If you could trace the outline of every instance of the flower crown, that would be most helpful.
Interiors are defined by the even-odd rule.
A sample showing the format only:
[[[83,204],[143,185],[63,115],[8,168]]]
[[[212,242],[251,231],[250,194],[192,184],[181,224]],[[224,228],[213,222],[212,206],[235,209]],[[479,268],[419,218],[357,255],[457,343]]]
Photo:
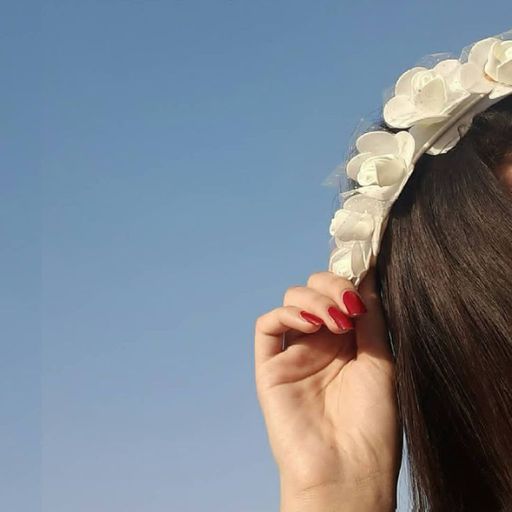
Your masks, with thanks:
[[[473,117],[512,92],[512,30],[499,35],[483,39],[466,48],[458,59],[441,60],[431,68],[416,66],[404,72],[395,83],[393,96],[383,106],[384,121],[389,127],[401,129],[396,133],[379,130],[362,133],[355,142],[357,153],[345,166],[346,175],[358,183],[359,187],[339,194],[345,200],[331,220],[329,230],[334,246],[329,258],[329,270],[350,280],[357,286],[376,259],[391,207],[404,187],[422,153],[433,155],[445,153],[453,148],[470,127]]]

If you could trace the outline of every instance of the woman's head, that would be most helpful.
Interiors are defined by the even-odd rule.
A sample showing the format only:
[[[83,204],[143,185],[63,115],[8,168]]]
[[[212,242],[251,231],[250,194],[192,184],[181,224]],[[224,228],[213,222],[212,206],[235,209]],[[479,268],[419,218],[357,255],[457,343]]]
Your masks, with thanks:
[[[500,510],[512,509],[512,97],[508,96],[487,110],[475,116],[471,127],[455,147],[445,154],[433,156],[424,153],[392,208],[377,260],[377,268],[383,302],[397,365],[397,388],[401,415],[407,439],[415,509],[437,511]]]

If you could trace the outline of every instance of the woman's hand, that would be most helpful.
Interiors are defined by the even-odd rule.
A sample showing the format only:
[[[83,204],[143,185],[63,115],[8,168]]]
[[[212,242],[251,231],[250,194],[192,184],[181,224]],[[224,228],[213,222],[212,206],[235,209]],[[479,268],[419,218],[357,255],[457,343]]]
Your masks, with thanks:
[[[305,287],[291,287],[286,292],[283,305],[260,316],[255,324],[255,374],[258,399],[262,408],[272,451],[280,471],[282,510],[329,510],[346,503],[344,510],[365,510],[363,502],[372,510],[394,510],[396,487],[401,458],[402,436],[398,418],[394,384],[394,366],[380,300],[375,284],[375,270],[372,266],[360,285],[358,292],[350,281],[327,271],[311,274]],[[358,315],[351,314],[341,298],[348,289],[360,297],[367,311]],[[300,317],[304,311],[321,319],[321,325],[315,324]],[[328,313],[331,307],[337,317],[338,322]],[[286,340],[286,350],[282,350],[283,333]],[[329,504],[330,497],[338,502]],[[351,322],[354,328],[347,330]]]

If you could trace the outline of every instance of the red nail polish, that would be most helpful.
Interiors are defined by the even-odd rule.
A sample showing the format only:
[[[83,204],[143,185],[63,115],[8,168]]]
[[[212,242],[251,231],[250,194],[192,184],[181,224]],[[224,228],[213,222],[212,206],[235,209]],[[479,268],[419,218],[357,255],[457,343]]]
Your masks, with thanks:
[[[317,325],[321,325],[324,323],[322,319],[306,311],[302,311],[299,313],[302,318],[311,323]]]
[[[329,314],[340,328],[343,330],[353,329],[354,326],[352,320],[348,317],[342,312],[334,306],[328,308]]]
[[[350,290],[346,290],[342,295],[342,299],[350,315],[360,315],[368,311],[364,304],[356,293]]]

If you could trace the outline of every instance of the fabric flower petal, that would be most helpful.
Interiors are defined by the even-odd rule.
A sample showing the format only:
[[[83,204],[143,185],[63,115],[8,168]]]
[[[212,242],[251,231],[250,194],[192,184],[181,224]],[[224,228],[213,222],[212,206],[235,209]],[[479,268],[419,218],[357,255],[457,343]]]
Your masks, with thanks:
[[[405,131],[401,131],[394,135],[397,142],[398,148],[398,154],[403,158],[407,165],[410,165],[414,154],[415,146],[415,142],[414,138],[409,132]]]
[[[510,60],[501,64],[497,68],[497,81],[504,84],[508,85],[512,85],[512,54]]]
[[[363,194],[358,193],[346,199],[343,204],[343,208],[347,210],[360,212],[361,213],[369,213],[373,218],[383,216],[387,209],[385,202],[372,198]]]
[[[329,262],[329,269],[337,275],[344,277],[351,280],[355,280],[354,284],[358,286],[361,275],[368,269],[371,256],[371,245],[370,241],[361,242],[357,241],[348,243],[332,252]]]
[[[436,136],[437,132],[443,129],[443,125],[442,123],[435,125],[417,125],[411,128],[410,132],[414,137],[417,143],[417,147],[420,148],[427,143],[429,147],[426,151],[427,154],[434,155],[445,153],[451,149],[460,139],[462,132],[463,120],[454,125],[440,136]],[[436,139],[432,144],[431,140],[433,137]]]
[[[382,187],[378,185],[373,185],[363,186],[357,189],[359,193],[366,195],[370,197],[384,201],[387,201],[391,199],[396,191],[399,187],[400,183],[396,184]]]
[[[417,72],[426,70],[426,68],[421,66],[416,66],[406,71],[400,75],[396,82],[395,87],[395,95],[398,96],[398,95],[409,96],[411,95],[411,79]]]
[[[422,82],[425,77],[417,76],[413,78],[413,84],[412,86],[416,93],[415,98],[415,103],[416,107],[430,113],[441,113],[448,97],[445,81],[440,77],[434,78],[425,83]]]
[[[392,97],[384,106],[383,113],[384,120],[389,126],[397,128],[409,128],[418,117],[417,110],[414,104],[408,97],[401,95]]]
[[[468,99],[471,95],[470,91],[460,90],[453,90],[453,88],[450,92],[449,97],[441,114],[449,115]]]
[[[346,167],[346,173],[352,180],[357,180],[357,175],[359,171],[361,166],[365,160],[371,156],[371,152],[365,152],[363,153],[359,153],[350,159]]]
[[[361,240],[368,239],[372,235],[374,227],[373,217],[367,213],[362,213],[351,211],[342,208],[337,210],[331,222],[329,230],[330,234],[335,237],[338,246],[338,241]]]
[[[411,126],[418,124],[422,124],[426,125],[438,123],[443,121],[451,117],[447,114],[440,114],[438,115],[423,116],[418,115],[411,124]]]
[[[490,49],[497,40],[495,37],[490,37],[477,42],[473,45],[468,56],[468,62],[475,64],[479,68],[483,69],[484,66],[487,61]]]
[[[372,249],[373,254],[377,254],[381,239],[382,234],[382,230],[385,226],[385,220],[391,206],[391,203],[386,201],[378,200],[363,194],[357,194],[348,198],[345,202],[343,206],[344,209],[368,213],[372,215],[374,222],[374,228],[371,241]]]
[[[462,87],[475,93],[487,93],[492,90],[495,84],[484,76],[481,69],[475,64],[471,62],[461,65],[459,79]]]
[[[495,40],[489,51],[488,59],[485,65],[484,70],[490,77],[498,82],[508,84],[512,84],[512,78],[509,83],[508,80],[507,73],[500,73],[499,68],[508,62],[512,61],[512,41],[503,41]]]
[[[433,67],[432,71],[439,74],[445,78],[448,78],[454,74],[460,66],[459,60],[455,59],[446,59],[439,62]]]
[[[502,62],[512,59],[512,43],[511,39],[506,41],[501,41],[498,47],[496,47],[496,52],[498,59]]]
[[[395,157],[392,155],[381,155],[368,158],[362,165],[357,177],[357,181],[363,186],[377,184],[375,185],[383,186],[392,185],[401,179],[405,173],[405,162],[400,158]]]
[[[352,271],[356,277],[360,276],[362,272],[368,269],[371,255],[371,241],[368,240],[363,242],[356,242],[354,249],[352,252]]]
[[[398,151],[398,145],[396,140],[394,134],[381,130],[377,131],[367,132],[359,136],[356,142],[356,147],[361,152],[367,152],[373,154],[382,154],[391,153],[396,154]]]
[[[377,219],[372,237],[371,243],[372,249],[372,253],[376,255],[378,254],[380,247],[381,240],[387,224],[389,218],[387,215]]]
[[[329,270],[340,276],[350,279],[355,277],[352,266],[352,253],[355,242],[354,243],[350,243],[338,248],[332,252],[329,261]]]

